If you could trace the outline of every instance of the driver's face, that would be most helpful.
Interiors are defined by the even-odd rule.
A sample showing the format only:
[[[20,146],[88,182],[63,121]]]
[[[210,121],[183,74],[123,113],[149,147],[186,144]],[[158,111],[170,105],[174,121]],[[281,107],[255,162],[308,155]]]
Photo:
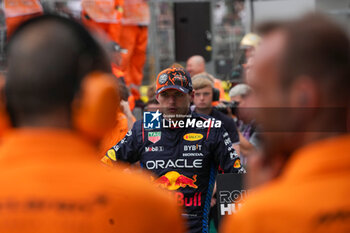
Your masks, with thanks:
[[[179,114],[183,115],[187,114],[191,101],[191,96],[190,94],[186,94],[182,92],[175,89],[169,89],[160,93],[157,97],[157,99],[160,105],[160,108],[161,112],[165,115],[174,115]]]

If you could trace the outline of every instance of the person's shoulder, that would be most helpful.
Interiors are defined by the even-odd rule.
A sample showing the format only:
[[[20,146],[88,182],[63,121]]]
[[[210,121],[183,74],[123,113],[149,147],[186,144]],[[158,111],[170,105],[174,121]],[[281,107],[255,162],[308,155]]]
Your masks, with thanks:
[[[289,201],[285,199],[285,195],[281,195],[281,184],[273,182],[259,188],[255,190],[251,191],[246,199],[242,201],[242,205],[238,212],[234,214],[229,216],[224,220],[222,230],[223,233],[228,233],[233,231],[233,230],[245,233],[252,232],[265,232],[266,227],[269,223],[272,218],[275,220],[277,216],[273,215],[273,213],[280,214],[282,215],[284,211],[283,206],[285,204]],[[250,223],[254,222],[254,224]]]
[[[139,127],[141,127],[143,123],[143,121],[141,118],[140,120],[136,120],[134,123],[134,126]]]
[[[105,183],[107,189],[106,191],[112,199],[110,204],[120,213],[121,209],[125,218],[128,217],[138,221],[140,226],[145,227],[139,232],[163,232],[169,224],[177,224],[171,232],[182,232],[183,228],[180,210],[170,192],[164,190],[154,184],[154,177],[149,173],[145,171],[142,172],[137,170],[126,170],[121,167],[108,172],[109,182]],[[133,222],[129,222],[129,232],[136,232],[132,229],[138,226],[131,226]],[[155,224],[160,224],[156,226]]]
[[[96,222],[101,228],[101,232],[123,232],[133,233],[148,232],[163,233],[168,225],[177,225],[172,232],[177,233],[182,232],[183,228],[180,211],[174,199],[166,192],[154,184],[152,175],[146,171],[137,170],[121,163],[112,168],[101,165],[99,166],[95,163],[90,163],[77,167],[77,177],[72,178],[69,182],[74,184],[85,184],[77,190],[74,190],[76,196],[86,196],[86,193],[93,198],[96,209],[94,219],[100,219]]]
[[[133,125],[132,130],[135,130],[137,132],[141,132],[142,130],[143,125],[143,121],[142,119],[140,120],[135,121]]]
[[[283,183],[282,183],[278,180],[274,181],[272,181],[258,188],[254,191],[253,190],[251,194],[248,198],[246,203],[244,203],[248,210],[250,207],[257,206],[255,207],[265,206],[265,204],[270,204],[272,203],[267,203],[263,200],[275,199],[275,196],[282,192],[283,187]]]

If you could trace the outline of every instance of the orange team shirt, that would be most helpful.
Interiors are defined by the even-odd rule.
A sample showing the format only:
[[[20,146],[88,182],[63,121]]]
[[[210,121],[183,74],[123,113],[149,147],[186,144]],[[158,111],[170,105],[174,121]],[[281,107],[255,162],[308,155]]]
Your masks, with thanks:
[[[43,10],[39,0],[5,0],[4,3],[4,8],[6,19],[7,33],[7,37],[9,38],[19,25],[25,21],[28,20],[33,17],[39,16],[43,14]]]
[[[116,8],[117,1],[113,0],[82,0],[82,3],[81,3],[83,11],[87,14],[88,14],[90,18],[99,23],[114,23],[117,21],[118,17],[118,12]]]
[[[147,1],[148,0],[124,0],[123,3],[123,13],[121,21],[123,25],[142,25],[146,26],[149,25],[150,21],[150,14],[149,7]]]
[[[262,187],[247,198],[242,207],[235,215],[231,215],[225,222],[222,231],[224,233],[238,232],[243,233],[250,233],[257,232],[262,233],[283,232],[324,233],[337,232],[341,233],[350,232],[350,134],[320,141],[309,145],[297,151],[291,158],[280,178]]]
[[[121,0],[82,0],[81,4],[82,6],[82,23],[95,33],[101,38],[105,40],[110,40],[112,35],[110,31],[111,25],[115,25],[112,27],[118,27],[120,19],[122,15],[121,6]]]
[[[183,233],[183,225],[180,212],[176,205],[165,192],[153,186],[147,178],[140,174],[132,174],[123,172],[121,168],[117,169],[108,169],[97,160],[95,150],[71,131],[52,129],[21,129],[10,132],[5,138],[0,147],[0,233],[77,233],[104,232],[133,233],[156,232],[160,233],[169,232]]]
[[[105,136],[100,144],[100,149],[102,157],[109,149],[115,145],[121,140],[123,139],[128,131],[128,123],[126,115],[122,112],[118,111],[117,114],[117,123],[115,127]],[[134,119],[133,117],[133,124],[136,120],[135,117]]]

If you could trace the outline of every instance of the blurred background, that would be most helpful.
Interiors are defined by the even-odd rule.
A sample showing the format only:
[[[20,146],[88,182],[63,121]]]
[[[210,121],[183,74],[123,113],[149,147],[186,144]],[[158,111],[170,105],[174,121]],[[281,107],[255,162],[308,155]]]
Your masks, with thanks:
[[[187,59],[191,56],[196,54],[204,57],[206,62],[206,70],[218,79],[239,82],[233,74],[235,67],[244,61],[243,52],[240,48],[240,42],[244,35],[254,29],[254,25],[268,20],[293,18],[309,11],[322,11],[338,20],[350,34],[350,0],[238,0],[148,0],[150,15],[150,22],[148,30],[147,58],[144,67],[143,85],[151,84],[157,73],[175,62],[184,66]],[[81,0],[40,0],[45,12],[53,11],[80,19],[81,15]],[[3,65],[4,57],[4,49],[6,38],[6,31],[5,14],[3,8],[4,0],[1,0],[2,10],[0,14],[0,61]]]

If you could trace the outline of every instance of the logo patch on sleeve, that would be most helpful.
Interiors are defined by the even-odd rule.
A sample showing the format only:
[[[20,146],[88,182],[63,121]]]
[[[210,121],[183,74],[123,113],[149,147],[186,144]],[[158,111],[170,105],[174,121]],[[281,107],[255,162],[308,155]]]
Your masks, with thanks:
[[[238,159],[237,159],[234,164],[233,167],[236,168],[240,168],[241,166],[240,160]]]
[[[109,150],[108,150],[107,154],[110,159],[114,161],[116,161],[116,154],[114,150],[115,149],[111,149]]]

